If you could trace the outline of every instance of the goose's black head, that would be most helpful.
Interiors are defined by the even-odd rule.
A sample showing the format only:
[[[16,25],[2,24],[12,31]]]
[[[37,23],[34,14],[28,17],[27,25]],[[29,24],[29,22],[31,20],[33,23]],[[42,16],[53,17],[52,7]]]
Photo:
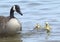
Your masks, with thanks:
[[[20,14],[21,15],[23,15],[20,10],[20,7],[18,5],[14,5],[14,7],[13,5],[10,11],[10,18],[14,18],[14,12],[16,12]]]

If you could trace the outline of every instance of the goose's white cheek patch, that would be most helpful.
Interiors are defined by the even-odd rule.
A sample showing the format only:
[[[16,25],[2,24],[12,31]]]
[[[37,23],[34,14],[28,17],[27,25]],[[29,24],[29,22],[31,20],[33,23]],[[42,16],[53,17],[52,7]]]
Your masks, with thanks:
[[[15,6],[13,6],[13,10],[16,11]]]

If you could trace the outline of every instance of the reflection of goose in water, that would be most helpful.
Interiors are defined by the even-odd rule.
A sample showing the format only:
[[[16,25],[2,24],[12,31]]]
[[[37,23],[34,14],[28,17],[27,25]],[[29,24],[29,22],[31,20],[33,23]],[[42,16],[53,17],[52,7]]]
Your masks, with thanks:
[[[4,37],[0,37],[0,42],[23,42],[22,37],[21,39],[21,35],[14,35],[16,36],[12,36]]]

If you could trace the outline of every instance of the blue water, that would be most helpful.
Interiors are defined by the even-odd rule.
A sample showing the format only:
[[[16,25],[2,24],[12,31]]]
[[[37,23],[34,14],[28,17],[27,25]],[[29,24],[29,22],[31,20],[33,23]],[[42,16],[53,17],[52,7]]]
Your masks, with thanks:
[[[21,37],[22,42],[40,42],[41,41],[41,42],[45,42],[46,40],[47,42],[51,42],[51,41],[59,41],[60,40],[60,0],[15,0],[13,1],[13,0],[0,0],[0,15],[3,15],[3,16],[9,16],[10,13],[10,9],[11,7],[16,4],[20,6],[22,14],[23,13],[23,16],[21,16],[19,14],[17,15],[17,13],[15,13],[15,17],[17,17],[20,21],[22,23],[22,29],[24,30],[22,32],[24,32],[23,36]],[[46,34],[41,34],[37,32],[36,34],[34,34],[32,33],[32,35],[28,35],[28,33],[31,33],[30,30],[33,30],[36,23],[39,23],[43,27],[45,26],[45,22],[48,22],[50,25],[51,26],[51,32],[50,35],[48,36],[48,39],[46,39],[47,35]],[[11,42],[13,42],[13,41],[11,41],[11,39],[9,39],[10,41],[9,42],[11,41]],[[19,41],[16,41],[16,42],[19,42]],[[27,34],[25,34],[26,32]],[[6,39],[3,39],[6,40]],[[29,32],[27,33],[27,32]],[[5,42],[5,41],[4,41]],[[15,41],[14,41],[15,42]]]

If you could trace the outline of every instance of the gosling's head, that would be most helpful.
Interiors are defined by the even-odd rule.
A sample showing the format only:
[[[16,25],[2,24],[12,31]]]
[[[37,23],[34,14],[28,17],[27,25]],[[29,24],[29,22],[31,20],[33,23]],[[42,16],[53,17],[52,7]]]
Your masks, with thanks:
[[[36,28],[40,28],[41,27],[40,24],[37,23],[35,27]]]
[[[49,22],[44,23],[46,24],[46,26],[50,25],[47,23]]]

